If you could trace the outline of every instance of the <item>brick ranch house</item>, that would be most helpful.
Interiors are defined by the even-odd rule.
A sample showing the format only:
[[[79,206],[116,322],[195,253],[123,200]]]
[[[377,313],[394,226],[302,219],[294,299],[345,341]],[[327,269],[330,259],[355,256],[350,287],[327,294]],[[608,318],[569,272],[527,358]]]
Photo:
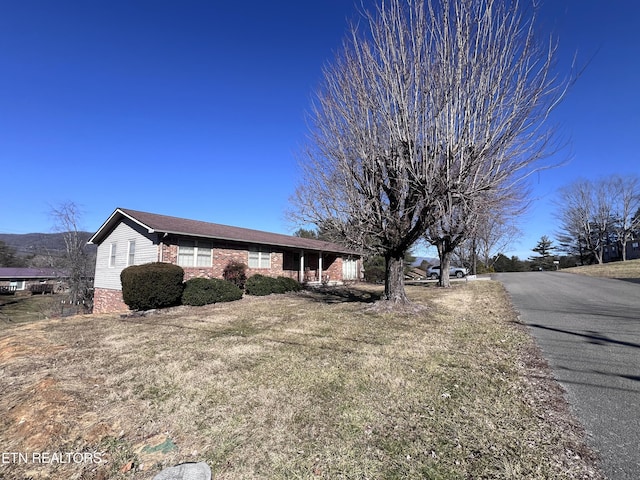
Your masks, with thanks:
[[[362,260],[359,254],[334,243],[162,215],[126,209],[117,208],[90,239],[88,243],[97,245],[97,253],[94,286],[94,314],[129,310],[122,300],[120,274],[126,266],[157,262],[166,262],[180,265],[185,270],[185,280],[195,277],[222,278],[224,268],[232,259],[248,265],[247,275],[286,276],[303,283],[325,283],[338,284],[359,279],[362,268]]]

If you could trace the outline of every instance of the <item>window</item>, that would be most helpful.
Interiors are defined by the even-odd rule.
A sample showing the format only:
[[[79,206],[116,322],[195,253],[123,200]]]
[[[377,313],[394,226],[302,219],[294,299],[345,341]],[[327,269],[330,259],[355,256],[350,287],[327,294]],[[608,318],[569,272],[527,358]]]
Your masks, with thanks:
[[[635,250],[639,249],[640,247],[640,246],[639,242],[633,242],[632,244],[632,248]]]
[[[128,260],[127,265],[130,266],[135,264],[135,240],[130,240],[128,243]]]
[[[211,263],[212,249],[210,245],[205,242],[191,241],[183,241],[178,246],[178,265],[185,267],[211,267]]]
[[[257,250],[253,251],[248,251],[248,264],[249,268],[262,268],[266,269],[271,267],[270,262],[270,252],[266,251]]]
[[[196,265],[200,267],[211,267],[211,262],[212,250],[210,246],[204,245],[196,245]]]
[[[195,246],[190,246],[182,244],[178,246],[178,265],[185,267],[189,267],[194,266],[194,258]]]
[[[283,254],[283,270],[290,271],[294,271],[296,272],[300,270],[300,252],[295,252],[285,251]]]
[[[115,267],[116,259],[116,248],[117,244],[115,243],[111,243],[110,245],[109,264],[109,268],[111,268]]]

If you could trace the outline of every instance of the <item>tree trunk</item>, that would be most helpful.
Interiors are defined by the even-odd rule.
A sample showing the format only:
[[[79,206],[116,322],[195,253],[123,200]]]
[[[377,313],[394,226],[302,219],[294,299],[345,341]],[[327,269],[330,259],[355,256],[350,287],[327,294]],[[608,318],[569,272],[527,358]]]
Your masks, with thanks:
[[[397,252],[395,253],[390,253],[385,256],[385,288],[384,299],[395,304],[404,304],[409,303],[405,293],[404,276],[404,252]]]
[[[578,246],[579,252],[580,264],[581,266],[585,265],[584,252],[583,245],[582,247],[582,242],[580,237],[578,237]]]
[[[478,274],[477,273],[477,246],[476,235],[474,234],[472,241],[472,246],[471,273],[474,275]],[[486,254],[484,259],[484,263],[487,268],[489,265],[489,261],[488,254]]]
[[[437,247],[440,261],[440,277],[438,283],[439,287],[450,288],[451,286],[449,273],[452,250],[449,243],[445,240],[437,243]]]
[[[598,264],[603,264],[603,248],[604,247],[601,246],[597,247],[594,253],[595,253],[596,261],[597,259]]]

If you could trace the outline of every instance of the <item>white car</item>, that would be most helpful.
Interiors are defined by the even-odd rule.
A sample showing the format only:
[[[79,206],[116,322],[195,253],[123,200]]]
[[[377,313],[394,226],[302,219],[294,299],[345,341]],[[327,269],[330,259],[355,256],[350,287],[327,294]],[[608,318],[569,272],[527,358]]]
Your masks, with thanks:
[[[468,270],[464,267],[450,266],[449,271],[449,276],[454,276],[458,278],[463,278],[468,274]],[[428,278],[433,279],[438,279],[440,276],[440,266],[434,266],[428,268],[427,273]]]

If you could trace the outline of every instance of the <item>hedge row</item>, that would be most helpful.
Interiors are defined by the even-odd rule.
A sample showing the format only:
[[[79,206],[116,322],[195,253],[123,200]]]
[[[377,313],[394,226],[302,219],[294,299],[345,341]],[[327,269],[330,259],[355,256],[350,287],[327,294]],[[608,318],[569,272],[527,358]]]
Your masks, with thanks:
[[[228,281],[219,279],[193,278],[185,282],[185,288],[182,297],[182,304],[186,305],[199,306],[215,303],[235,301],[241,299],[243,295],[242,291],[239,287]]]
[[[269,295],[274,293],[279,294],[285,293],[289,291],[299,291],[302,287],[296,280],[285,277],[280,277],[274,278],[256,274],[246,280],[245,289],[246,293],[250,295],[259,296]]]
[[[243,296],[242,284],[247,294],[259,296],[301,290],[301,286],[296,280],[285,277],[269,277],[258,274],[246,279],[241,264],[235,264],[225,271],[228,280],[199,278],[193,278],[183,283],[184,273],[183,268],[172,264],[156,262],[142,265],[130,266],[123,270],[121,274],[122,293],[124,302],[133,310],[145,310],[168,307],[180,304],[198,306],[214,303],[238,300]]]

